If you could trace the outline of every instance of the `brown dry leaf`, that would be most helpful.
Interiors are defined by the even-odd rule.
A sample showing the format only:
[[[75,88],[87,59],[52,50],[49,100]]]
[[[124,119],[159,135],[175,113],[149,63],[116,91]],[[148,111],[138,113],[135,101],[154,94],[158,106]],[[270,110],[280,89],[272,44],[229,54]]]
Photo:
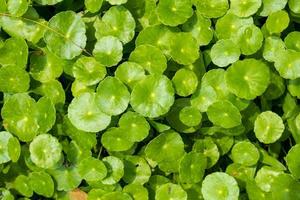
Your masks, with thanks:
[[[79,189],[74,189],[73,191],[69,192],[69,194],[70,200],[87,200],[88,195],[83,191]]]

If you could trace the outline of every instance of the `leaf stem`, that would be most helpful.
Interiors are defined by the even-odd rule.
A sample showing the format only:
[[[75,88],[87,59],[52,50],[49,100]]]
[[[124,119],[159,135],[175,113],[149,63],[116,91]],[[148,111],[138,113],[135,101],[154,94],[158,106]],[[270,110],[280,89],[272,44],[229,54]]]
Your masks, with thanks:
[[[83,48],[72,40],[68,38],[62,33],[57,30],[54,29],[50,27],[49,26],[39,22],[35,20],[30,19],[25,17],[17,17],[10,15],[12,14],[6,13],[0,13],[0,16],[3,16],[13,18],[20,18],[27,21],[34,23],[42,27],[51,31],[60,36],[66,40],[70,41],[71,42],[76,46],[82,50],[84,52],[90,56],[92,56],[92,54],[88,52],[85,48]]]

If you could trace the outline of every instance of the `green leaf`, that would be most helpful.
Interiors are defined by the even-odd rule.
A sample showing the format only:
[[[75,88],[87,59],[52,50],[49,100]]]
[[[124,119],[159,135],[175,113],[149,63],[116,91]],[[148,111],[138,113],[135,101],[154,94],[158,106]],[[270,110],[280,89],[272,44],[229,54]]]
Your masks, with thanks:
[[[134,112],[128,111],[122,115],[119,121],[119,125],[120,127],[125,129],[127,133],[126,132],[126,136],[130,141],[135,142],[139,142],[145,139],[148,135],[150,130],[150,126],[145,118],[140,115],[139,114]]]
[[[270,14],[278,11],[284,9],[284,8],[286,5],[288,1],[289,0],[262,0],[262,6],[259,11],[259,15],[264,17],[270,15]]]
[[[133,198],[133,200],[140,200],[138,199],[148,200],[149,196],[148,194],[148,190],[146,188],[139,184],[128,184],[130,185],[126,185],[123,189],[123,192],[130,194]]]
[[[281,174],[276,177],[275,178],[273,183],[272,184],[272,188],[271,190],[273,199],[276,200],[284,199],[289,200],[300,198],[300,196],[298,192],[297,192],[300,188],[300,183],[291,176],[292,175],[286,174]]]
[[[151,169],[146,160],[143,158],[139,156],[126,156],[124,160],[124,175],[122,179],[127,183],[130,184],[138,184],[142,185],[148,182],[151,175]]]
[[[258,60],[252,59],[246,59],[241,61],[238,61],[230,66],[227,71],[225,75],[227,86],[228,84],[228,89],[238,97],[250,100],[262,95],[267,88],[269,84],[270,78],[270,74],[269,67],[263,62]]]
[[[130,100],[130,94],[126,86],[118,79],[114,77],[108,77],[101,81],[97,88],[96,97],[96,103],[102,112],[103,112],[108,115],[119,115],[124,112],[127,108]]]
[[[7,8],[10,14],[12,14],[14,16],[19,17],[23,15],[27,10],[30,2],[27,0],[21,0],[17,1],[13,0],[8,0],[7,3]]]
[[[115,37],[124,44],[125,44],[131,41],[134,37],[136,24],[134,19],[131,13],[125,7],[121,6],[112,6],[109,10],[105,12],[105,13],[101,19],[97,19],[94,24],[96,31],[95,35],[98,40],[106,36],[113,36]]]
[[[25,92],[29,89],[30,79],[29,75],[25,70],[20,68],[20,67],[11,65],[13,66],[8,66],[0,68],[0,91],[10,93],[18,93]]]
[[[107,174],[107,170],[105,165],[102,161],[95,158],[90,157],[88,158],[81,160],[77,167],[78,167],[78,172],[82,178],[88,182],[91,181],[100,181],[104,178],[105,178]]]
[[[12,162],[17,162],[19,160],[21,153],[21,146],[19,141],[16,137],[13,137],[9,138],[7,145],[7,151],[10,158]]]
[[[180,163],[179,172],[179,177],[182,183],[190,183],[192,184],[197,183],[201,181],[204,175],[205,170],[207,166],[207,159],[203,154],[195,152],[190,152],[183,157]]]
[[[128,1],[126,0],[105,0],[108,2],[112,5],[119,5],[124,4]]]
[[[17,176],[13,183],[13,188],[17,190],[20,194],[26,197],[31,197],[33,195],[33,191],[30,186],[29,183],[29,179],[28,177],[23,175],[18,175],[20,176]]]
[[[103,195],[101,198],[101,200],[110,200],[112,199],[117,200],[133,200],[132,197],[128,194],[123,192],[115,191],[116,192],[111,192]]]
[[[196,7],[198,12],[202,14],[204,16],[208,18],[218,18],[222,16],[226,13],[229,8],[229,5],[228,0],[218,0],[214,1],[206,0],[193,0],[193,2]]]
[[[157,6],[157,14],[160,21],[165,25],[172,26],[176,26],[180,24],[183,24],[189,18],[192,16],[193,12],[191,1],[192,0],[160,0]]]
[[[49,98],[45,97],[41,97],[43,98],[40,98],[36,105],[37,107],[38,114],[37,115],[39,127],[39,132],[41,133],[45,133],[51,130],[55,123],[56,119],[56,110],[54,105]]]
[[[262,113],[258,116],[257,117],[255,121],[254,128],[255,135],[260,142],[267,144],[273,143],[279,139],[281,137],[285,127],[284,126],[282,119],[275,113],[271,111],[267,111]]]
[[[220,67],[225,67],[235,62],[239,59],[240,54],[240,50],[238,46],[232,40],[228,39],[226,40],[220,40],[216,43],[213,46],[211,50],[211,56],[212,62],[216,65]]]
[[[279,55],[278,51],[279,52],[285,49],[285,45],[283,41],[279,38],[275,36],[270,36],[272,37],[267,37],[265,40],[263,51],[263,55],[264,59],[265,59],[270,62],[275,62]]]
[[[116,77],[121,81],[128,86],[128,87],[133,88],[136,83],[145,78],[145,72],[144,68],[140,65],[136,63],[132,62],[124,62],[118,66],[116,71],[115,72],[115,77]]]
[[[60,168],[53,170],[49,170],[50,175],[51,174],[55,181],[57,185],[57,187],[56,185],[58,191],[70,191],[78,187],[80,184],[82,180],[80,175],[79,174],[77,168],[72,167],[66,168],[62,167],[64,168]]]
[[[51,135],[47,134],[41,134],[34,138],[34,139],[30,144],[29,149],[30,153],[30,157],[33,163],[35,164],[39,167],[48,169],[54,167],[60,160],[62,156],[62,147],[58,140],[58,139]]]
[[[61,82],[60,82],[57,80],[53,80],[43,83],[38,87],[34,90],[34,92],[40,95],[47,97],[51,100],[53,104],[57,105],[60,104],[64,104],[65,102],[66,95],[62,86]]]
[[[272,187],[272,183],[273,183],[275,178],[282,173],[282,172],[273,168],[267,166],[263,166],[257,173],[255,179],[255,181],[258,187],[262,190],[266,192],[270,192]]]
[[[298,179],[300,176],[300,163],[297,157],[299,155],[300,149],[300,145],[298,144],[291,148],[286,156],[286,162],[289,170],[292,174],[294,177]]]
[[[33,191],[38,194],[49,198],[53,195],[54,191],[54,183],[51,177],[48,173],[41,171],[39,172],[33,172],[29,174],[29,184]]]
[[[162,25],[156,25],[154,26],[150,26],[144,29],[139,33],[135,43],[136,45],[137,46],[145,44],[147,44],[159,47],[165,54],[169,54],[170,48],[170,43],[173,38],[174,34],[171,29],[166,26]]]
[[[102,6],[103,2],[103,0],[85,0],[84,3],[86,8],[89,12],[94,13],[98,12]]]
[[[181,96],[185,97],[190,95],[194,93],[197,88],[198,84],[198,79],[195,73],[191,70],[185,68],[181,68],[183,69],[178,70],[173,77],[172,80],[176,93]]]
[[[288,2],[288,6],[292,12],[299,14],[300,12],[300,5],[298,1],[296,0],[289,0]]]
[[[236,163],[243,164],[241,165],[247,166],[251,166],[255,165],[258,161],[260,157],[259,151],[257,149],[252,143],[245,141],[241,141],[243,142],[239,142],[234,145],[231,151],[232,160]]]
[[[169,125],[173,128],[179,132],[188,133],[192,133],[196,131],[199,127],[199,124],[198,124],[195,126],[189,126],[187,125],[192,125],[197,124],[195,123],[200,123],[201,119],[197,118],[198,115],[200,114],[196,110],[192,111],[199,114],[196,114],[196,118],[191,121],[189,116],[187,117],[184,110],[189,107],[190,107],[190,104],[189,99],[185,98],[179,98],[181,99],[176,99],[176,100],[168,113],[166,117],[166,119]],[[181,112],[182,110],[182,114]]]
[[[63,72],[63,68],[66,64],[66,62],[62,59],[61,59],[50,52],[49,50],[45,49],[42,55],[41,55],[37,53],[30,56],[30,74],[34,79],[43,83],[46,82],[53,80],[59,77]]]
[[[52,17],[49,22],[49,29],[45,32],[44,39],[46,43],[49,50],[56,55],[64,59],[72,59],[77,56],[80,55],[85,47],[87,38],[85,34],[86,32],[85,24],[79,15],[72,11],[64,11],[66,12],[61,12]]]
[[[103,112],[99,107],[98,103],[97,102],[97,98],[95,93],[84,93],[74,98],[68,108],[68,117],[73,125],[78,129],[83,131],[90,132],[98,132],[107,128],[107,127],[110,123],[111,119],[111,117]]]
[[[158,187],[157,191],[156,192],[155,199],[158,200],[187,200],[187,193],[183,190],[181,186],[176,184],[171,183],[167,183]]]
[[[191,33],[175,33],[171,39],[170,44],[170,50],[171,48],[170,54],[173,59],[178,63],[180,64],[187,65],[194,63],[199,57],[199,47],[198,47],[196,39],[193,37]]]
[[[116,183],[123,177],[124,173],[124,166],[123,161],[118,158],[113,156],[103,157],[103,161],[106,166],[107,170],[107,175],[102,181],[103,184],[106,184],[111,185]]]
[[[128,137],[127,139],[126,133],[125,135],[126,129],[124,128],[118,128],[114,127],[109,129],[102,135],[101,142],[106,149],[110,151],[126,151],[128,150],[133,146],[134,142],[132,142]]]
[[[146,117],[155,118],[153,117],[158,117],[162,115],[167,113],[174,102],[174,90],[171,82],[166,76],[162,75],[147,75],[146,78],[137,83],[132,90],[130,103],[133,109],[138,113]]]
[[[18,137],[19,140],[29,142],[35,137],[38,132],[39,126],[37,118],[37,110],[34,99],[33,99],[28,95],[24,93],[19,93],[11,96],[6,100],[3,107],[2,106],[1,115],[3,119],[3,123],[6,129],[7,130]]]
[[[36,2],[42,5],[54,5],[64,0],[33,0]]]
[[[204,137],[206,138],[200,140],[196,140],[194,144],[193,145],[193,151],[195,152],[202,153],[207,159],[207,167],[205,168],[210,168],[216,164],[218,162],[220,155],[218,148],[218,147],[212,139],[213,138],[208,137]]]
[[[90,85],[94,85],[101,81],[106,75],[106,71],[105,67],[96,61],[95,58],[91,57],[81,57],[74,63],[73,68],[73,74],[75,78],[75,79],[88,86]]]
[[[202,184],[202,189],[201,189],[203,196],[205,200],[228,199],[233,200],[237,200],[239,196],[239,188],[235,179],[231,176],[225,173],[221,172],[215,172],[211,174],[207,176],[206,176]]]
[[[241,188],[244,188],[249,181],[254,179],[255,171],[256,171],[256,167],[255,166],[251,167],[243,165],[237,163],[233,163],[229,165],[228,165],[226,169],[226,173],[230,175],[236,179],[238,183]]]
[[[12,38],[7,39],[2,47],[1,49],[0,47],[0,64],[3,66],[15,66],[19,68],[25,68],[27,63],[28,55],[28,47],[26,43],[23,39],[17,38],[12,37]]]
[[[288,13],[282,10],[275,12],[270,14],[267,19],[266,23],[266,27],[269,32],[269,33],[273,34],[274,33],[280,33],[288,27],[290,21]]]
[[[198,12],[197,12],[185,23],[184,23],[182,27],[183,31],[188,32],[190,32],[192,35],[197,41],[200,46],[208,45],[212,39],[213,37],[213,31],[211,27],[211,20],[204,17]]]
[[[279,51],[277,55],[277,59],[275,61],[275,65],[274,65],[276,69],[283,78],[288,79],[295,79],[300,77],[300,72],[298,63],[300,62],[300,52],[296,52],[291,50],[282,50],[284,51]]]
[[[233,104],[228,101],[217,101],[208,107],[207,113],[209,120],[215,124],[224,128],[232,128],[241,124],[241,115],[239,111]]]
[[[238,39],[238,35],[239,29],[240,29],[246,26],[253,24],[253,20],[251,17],[247,18],[241,18],[237,16],[232,13],[228,12],[228,13],[218,20],[216,24],[216,34],[219,40],[220,39],[231,39],[235,41]]]
[[[300,32],[296,31],[292,31],[294,32],[290,32],[286,37],[285,36],[284,43],[288,49],[291,49],[299,52],[300,50]]]
[[[197,126],[201,123],[202,117],[202,116],[200,112],[197,108],[191,106],[187,106],[180,110],[179,115],[179,120],[185,125],[190,127]]]
[[[241,51],[242,54],[247,55],[251,55],[255,53],[262,47],[263,41],[263,35],[261,31],[257,26],[253,25],[249,25],[240,29],[238,33],[239,39],[239,44]]]
[[[256,13],[261,6],[262,4],[262,0],[241,0],[243,1],[237,0],[230,0],[230,9],[232,13],[240,17],[248,17]]]
[[[0,164],[8,162],[11,160],[9,153],[9,142],[13,137],[10,133],[5,131],[1,131],[0,134]]]
[[[151,74],[161,74],[166,70],[167,66],[167,62],[166,58],[161,50],[154,46],[150,45],[139,45],[135,50],[131,52],[129,59],[131,61],[143,66],[144,69]]]
[[[152,140],[148,144],[146,147],[145,152],[147,158],[152,160],[156,162],[160,162],[168,160],[174,160],[180,158],[184,153],[183,144],[184,146],[184,144],[181,137],[177,132],[171,131],[167,131],[165,132],[160,134]]]
[[[112,36],[105,36],[98,40],[93,51],[93,55],[94,55],[97,61],[105,66],[110,67],[116,65],[121,61],[123,53],[123,48],[122,44],[116,37]]]

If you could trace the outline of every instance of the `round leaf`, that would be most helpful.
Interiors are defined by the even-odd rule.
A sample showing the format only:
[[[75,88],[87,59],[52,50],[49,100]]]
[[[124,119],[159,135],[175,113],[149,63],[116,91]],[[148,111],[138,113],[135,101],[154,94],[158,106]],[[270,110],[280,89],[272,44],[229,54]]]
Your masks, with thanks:
[[[124,128],[114,128],[116,127],[108,129],[102,136],[101,141],[101,142],[104,147],[109,151],[124,151],[128,150],[133,146],[134,142],[133,142],[127,138],[126,131],[126,129]]]
[[[155,118],[153,117],[158,117],[162,115],[167,113],[174,102],[174,90],[171,82],[166,76],[162,75],[149,75],[144,79],[139,82],[135,85],[131,94],[131,98],[130,103],[134,110],[138,113],[146,117]]]
[[[54,137],[48,134],[41,134],[34,138],[34,139],[30,144],[29,149],[30,153],[30,157],[33,163],[42,168],[51,168],[55,166],[60,160],[62,155],[62,147],[58,140]]]
[[[211,174],[207,176],[206,176],[202,184],[202,189],[201,189],[203,196],[205,200],[217,200],[215,199],[222,200],[238,200],[239,194],[239,188],[235,179],[229,175],[225,173],[221,172],[215,172]]]
[[[163,24],[171,26],[176,26],[180,24],[183,24],[186,20],[192,16],[193,12],[192,5],[190,0],[160,0],[157,6],[157,14],[159,19]]]
[[[112,77],[108,77],[101,81],[97,88],[96,98],[96,102],[101,111],[109,115],[118,115],[124,112],[128,106],[130,99],[130,93],[129,93],[127,88],[119,79]]]
[[[49,50],[58,56],[65,59],[72,59],[77,56],[81,54],[81,53],[85,47],[87,38],[85,34],[86,32],[85,25],[83,21],[79,15],[72,11],[65,11],[57,14],[51,18],[48,25],[50,29],[45,32],[44,39],[46,43]]]
[[[123,48],[122,44],[116,37],[110,36],[105,36],[98,40],[93,51],[93,54],[98,62],[108,67],[109,67],[113,66],[117,64],[121,61],[123,53]]]
[[[86,180],[87,182],[92,181],[99,181],[106,177],[107,173],[107,170],[105,165],[102,161],[95,158],[90,157],[85,159],[81,160],[78,166],[78,172],[82,178]]]
[[[145,70],[151,74],[161,74],[166,70],[167,66],[167,61],[161,50],[154,46],[148,45],[139,45],[130,55],[129,60],[133,62],[137,63],[144,67]]]
[[[145,118],[140,115],[139,114],[134,112],[128,111],[122,115],[119,121],[119,125],[120,127],[125,129],[127,133],[126,136],[130,141],[135,142],[139,142],[145,139],[148,135],[150,130],[150,126]]]
[[[280,33],[285,29],[288,27],[290,21],[288,13],[282,10],[273,13],[268,16],[266,23],[266,27],[269,32],[269,33],[273,34],[274,33]]]
[[[230,0],[230,9],[232,13],[240,17],[248,17],[251,15],[255,14],[261,6],[262,2],[262,0]]]
[[[228,0],[218,0],[214,1],[206,0],[193,0],[194,4],[196,5],[197,11],[198,11],[204,16],[208,18],[217,18],[223,16],[227,11],[229,7],[229,5]]]
[[[179,70],[178,70],[175,74],[172,79],[176,93],[181,96],[185,97],[190,95],[194,93],[194,92],[197,88],[198,84],[198,79],[195,73],[191,70],[184,68]]]
[[[131,88],[133,88],[136,83],[141,80],[145,78],[145,71],[142,66],[136,63],[132,62],[123,62],[122,64],[118,66],[117,70],[115,72],[115,77],[116,77],[124,83]]]
[[[45,172],[41,171],[39,172],[33,172],[29,174],[29,184],[33,191],[38,194],[49,198],[53,195],[54,191],[54,183],[50,175]]]
[[[0,91],[5,92],[12,93],[16,93],[25,92],[29,89],[30,79],[29,74],[24,70],[19,67],[15,66],[9,66],[5,67],[1,67],[0,70]]]
[[[228,101],[218,101],[209,106],[207,112],[207,113],[209,120],[215,124],[224,128],[232,128],[241,124],[241,115],[239,111],[233,104]]]
[[[77,128],[84,131],[91,132],[98,132],[105,129],[110,123],[111,119],[112,118],[108,115],[107,115],[101,111],[97,102],[95,93],[84,93],[74,98],[68,108],[68,116],[72,124]]]
[[[198,47],[196,39],[190,34],[192,33],[176,33],[172,38],[170,42],[170,50],[171,48],[170,54],[173,59],[178,63],[180,64],[187,65],[194,63],[199,57],[199,47]]]
[[[146,147],[145,151],[146,157],[152,160],[157,162],[161,162],[165,160],[172,160],[180,158],[184,151],[183,146],[184,144],[179,134],[173,131],[168,131],[163,133],[162,133],[152,140]]]
[[[242,164],[242,165],[246,166],[250,166],[254,165],[258,162],[260,155],[259,151],[257,149],[252,143],[244,141],[243,141],[234,145],[231,151],[232,160],[236,163]]]
[[[123,161],[118,158],[113,156],[110,156],[103,158],[103,161],[107,168],[107,175],[102,181],[103,184],[109,184],[109,185],[117,183],[123,176],[124,174],[124,166]]]
[[[279,116],[275,113],[271,111],[266,111],[258,115],[255,121],[254,128],[255,135],[260,142],[267,144],[273,143],[279,139],[282,135],[283,132],[285,128],[282,120],[280,116]]]
[[[203,154],[195,152],[190,152],[183,157],[180,163],[179,172],[179,176],[180,180],[184,183],[191,183],[191,184],[200,182],[202,179],[204,175],[205,170],[207,166],[207,159]]]
[[[107,11],[106,11],[101,20],[97,19],[95,22],[94,26],[96,30],[95,36],[100,41],[102,37],[109,36],[113,36],[117,38],[124,44],[128,43],[129,42],[133,39],[135,32],[134,33],[135,29],[136,26],[135,21],[131,13],[127,9],[122,6],[113,6]]]
[[[218,42],[214,44],[211,50],[211,56],[212,62],[216,65],[220,67],[225,67],[235,62],[239,59],[240,54],[240,50],[238,46],[232,40],[228,39],[226,40],[222,40],[216,41]]]
[[[236,62],[229,67],[225,75],[226,82],[230,91],[238,97],[250,100],[255,98],[263,93],[267,88],[269,84],[270,74],[269,68],[266,64],[261,61],[253,59],[247,59]]]
[[[80,57],[75,63],[73,67],[73,74],[76,79],[77,80],[82,83],[89,86],[90,85],[92,85],[96,84],[103,79],[106,75],[106,70],[104,66],[103,66],[94,59],[96,58],[88,57]]]

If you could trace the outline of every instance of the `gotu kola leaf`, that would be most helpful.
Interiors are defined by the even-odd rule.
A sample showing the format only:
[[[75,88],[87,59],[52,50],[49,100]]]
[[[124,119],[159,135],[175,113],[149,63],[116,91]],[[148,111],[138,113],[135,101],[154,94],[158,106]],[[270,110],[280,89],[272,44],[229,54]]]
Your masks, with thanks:
[[[70,11],[64,11],[66,12],[61,12],[51,18],[49,22],[49,29],[45,32],[44,39],[46,43],[49,50],[58,56],[65,59],[72,59],[77,56],[80,55],[85,47],[87,38],[85,34],[86,32],[85,24],[79,15],[74,12]]]

